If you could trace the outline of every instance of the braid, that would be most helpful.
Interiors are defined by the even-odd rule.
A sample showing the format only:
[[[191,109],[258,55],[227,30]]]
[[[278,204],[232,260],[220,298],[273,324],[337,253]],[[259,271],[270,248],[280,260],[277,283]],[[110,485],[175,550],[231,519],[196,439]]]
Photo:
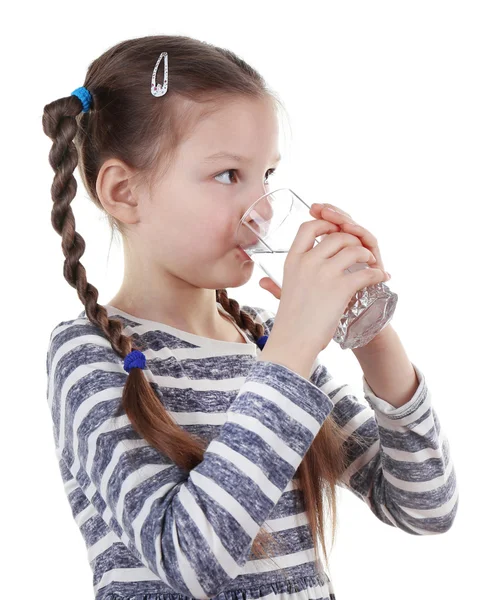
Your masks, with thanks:
[[[97,303],[98,290],[87,281],[86,270],[80,261],[86,246],[84,239],[75,229],[75,218],[70,204],[76,194],[77,183],[73,173],[78,164],[78,152],[73,140],[78,130],[76,116],[81,112],[82,106],[81,101],[76,96],[69,96],[46,105],[43,117],[43,130],[54,142],[49,154],[49,162],[55,173],[51,190],[53,203],[51,214],[51,221],[54,228],[62,237],[62,248],[65,258],[63,272],[66,281],[77,290],[78,296],[84,306],[89,320],[103,331],[115,351],[123,358],[132,350],[132,343],[130,338],[122,334],[123,325],[118,319],[109,319],[106,309]]]
[[[233,317],[238,326],[249,331],[256,341],[265,334],[265,330],[263,325],[254,320],[254,318],[245,311],[240,309],[239,303],[234,299],[228,297],[227,289],[218,289],[216,292],[216,298],[227,312]]]

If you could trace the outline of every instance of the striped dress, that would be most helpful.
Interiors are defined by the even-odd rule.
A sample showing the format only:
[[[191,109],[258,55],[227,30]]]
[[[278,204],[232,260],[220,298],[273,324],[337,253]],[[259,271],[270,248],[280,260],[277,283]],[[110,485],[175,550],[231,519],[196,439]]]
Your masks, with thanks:
[[[261,352],[249,332],[236,326],[249,343],[220,341],[192,334],[161,323],[133,316],[106,304],[107,314],[125,323],[125,334],[140,342],[147,360],[144,375],[177,425],[207,441],[203,461],[190,471],[183,470],[138,435],[120,404],[127,373],[102,331],[89,321],[84,310],[73,320],[60,322],[51,332],[47,356],[47,398],[52,417],[56,456],[72,514],[86,545],[96,600],[179,600],[216,598],[220,600],[335,600],[334,585],[325,569],[319,568],[296,471],[328,414],[349,434],[356,432],[360,440],[350,448],[350,463],[338,484],[360,498],[380,521],[414,535],[431,535],[446,532],[451,526],[459,506],[456,479],[448,443],[437,416],[422,372],[414,365],[420,384],[413,397],[398,409],[375,395],[363,377],[364,404],[347,385],[337,383],[317,357],[308,380],[285,366],[257,358]],[[269,552],[273,559],[255,557],[250,547],[262,525],[279,543]],[[276,315],[271,310],[243,306],[270,333]],[[229,316],[218,302],[219,312]]]

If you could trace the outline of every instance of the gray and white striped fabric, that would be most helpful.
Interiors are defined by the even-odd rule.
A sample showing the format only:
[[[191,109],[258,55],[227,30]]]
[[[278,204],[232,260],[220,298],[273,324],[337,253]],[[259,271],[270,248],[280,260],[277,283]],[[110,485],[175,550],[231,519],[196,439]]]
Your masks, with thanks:
[[[176,424],[208,442],[203,461],[187,473],[137,435],[121,406],[121,397],[128,373],[102,332],[81,312],[76,319],[60,322],[51,333],[47,355],[47,398],[52,417],[56,456],[72,513],[85,542],[93,578],[94,595],[99,600],[169,600],[198,599],[335,600],[334,586],[326,572],[318,569],[301,490],[297,486],[297,468],[329,413],[346,432],[359,436],[349,447],[350,463],[339,484],[363,500],[380,521],[414,535],[440,534],[450,529],[459,505],[456,478],[447,440],[431,402],[431,396],[421,371],[414,365],[420,384],[412,399],[397,409],[375,394],[363,378],[364,404],[346,384],[339,385],[317,357],[308,379],[277,363],[256,359],[261,352],[248,331],[241,330],[249,343],[227,342],[197,336],[158,322],[142,319],[105,304],[108,314],[126,324],[125,333],[144,344],[147,362],[144,374]],[[272,533],[277,543],[271,553],[273,560],[255,558],[250,547],[261,526]],[[267,309],[242,305],[270,333],[276,315]]]

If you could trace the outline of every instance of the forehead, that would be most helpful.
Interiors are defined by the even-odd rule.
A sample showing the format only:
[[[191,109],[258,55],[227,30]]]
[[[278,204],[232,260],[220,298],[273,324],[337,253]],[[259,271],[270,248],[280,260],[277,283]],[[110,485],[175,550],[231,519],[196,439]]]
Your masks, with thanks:
[[[219,160],[232,158],[242,164],[264,154],[271,160],[278,160],[279,119],[273,103],[268,99],[239,99],[225,102],[221,107],[200,119],[193,129],[189,138],[185,140],[180,149],[181,152],[190,154],[197,159],[212,164]]]
[[[202,162],[209,163],[217,162],[221,160],[233,160],[239,162],[243,164],[248,163],[253,161],[252,157],[238,155],[234,153],[226,151],[221,151],[204,158]],[[273,158],[273,162],[277,162],[281,160],[281,155],[279,154]]]

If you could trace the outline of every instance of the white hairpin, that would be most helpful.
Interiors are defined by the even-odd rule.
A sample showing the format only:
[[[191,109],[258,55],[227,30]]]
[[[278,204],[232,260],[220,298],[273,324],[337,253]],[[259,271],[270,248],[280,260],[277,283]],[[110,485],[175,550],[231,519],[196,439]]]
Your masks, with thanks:
[[[152,74],[151,85],[151,94],[156,97],[160,97],[164,95],[167,91],[168,87],[168,52],[162,52],[159,57],[157,61]],[[164,80],[162,85],[156,83],[156,76],[158,68],[163,57],[164,59]]]

